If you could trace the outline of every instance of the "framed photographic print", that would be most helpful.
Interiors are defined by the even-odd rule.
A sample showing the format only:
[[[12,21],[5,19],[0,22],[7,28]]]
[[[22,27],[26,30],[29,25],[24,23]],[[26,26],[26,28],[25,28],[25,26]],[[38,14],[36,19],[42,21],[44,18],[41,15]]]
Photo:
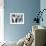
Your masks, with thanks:
[[[24,24],[24,13],[10,13],[10,24]]]

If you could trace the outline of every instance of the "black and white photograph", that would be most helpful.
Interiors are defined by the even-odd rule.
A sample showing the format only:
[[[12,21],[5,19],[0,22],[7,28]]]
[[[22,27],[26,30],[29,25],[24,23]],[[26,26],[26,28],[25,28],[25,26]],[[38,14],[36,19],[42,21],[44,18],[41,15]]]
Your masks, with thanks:
[[[24,24],[24,13],[10,13],[10,24]]]

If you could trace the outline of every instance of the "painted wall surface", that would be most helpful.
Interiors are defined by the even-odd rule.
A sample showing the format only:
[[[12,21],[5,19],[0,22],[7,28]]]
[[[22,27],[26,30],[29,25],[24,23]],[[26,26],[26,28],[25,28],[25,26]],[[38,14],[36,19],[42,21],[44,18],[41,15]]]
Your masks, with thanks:
[[[0,42],[4,41],[4,2],[3,1],[5,0],[0,0]]]
[[[4,30],[5,40],[10,41],[17,41],[21,38],[23,38],[30,30],[31,32],[32,26],[32,22],[35,16],[36,17],[38,15],[34,14],[39,11],[40,7],[40,0],[4,0]],[[21,24],[19,25],[20,24],[16,25],[17,24],[14,25],[10,24],[10,14],[11,12],[18,13],[24,13],[24,24]]]
[[[43,17],[43,22],[41,20],[40,25],[45,26],[46,27],[46,11],[45,10],[42,16]],[[40,1],[40,8],[41,10],[46,9],[46,0],[42,0]],[[46,44],[46,40],[45,40],[45,44]],[[46,36],[46,35],[45,35]],[[46,38],[46,37],[45,38]]]
[[[43,16],[43,21],[44,22],[40,21],[40,25],[45,26],[46,28],[46,10],[43,12],[42,18]],[[40,0],[40,10],[43,11],[41,10],[46,9],[46,4],[46,0]]]

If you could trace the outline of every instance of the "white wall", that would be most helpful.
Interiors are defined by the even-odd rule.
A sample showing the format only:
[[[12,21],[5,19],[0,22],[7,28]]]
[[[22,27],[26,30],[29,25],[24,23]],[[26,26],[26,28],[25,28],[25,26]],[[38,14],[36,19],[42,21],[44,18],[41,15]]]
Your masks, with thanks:
[[[0,42],[3,42],[4,40],[4,7],[3,9],[4,5],[4,1],[2,0],[0,0]]]

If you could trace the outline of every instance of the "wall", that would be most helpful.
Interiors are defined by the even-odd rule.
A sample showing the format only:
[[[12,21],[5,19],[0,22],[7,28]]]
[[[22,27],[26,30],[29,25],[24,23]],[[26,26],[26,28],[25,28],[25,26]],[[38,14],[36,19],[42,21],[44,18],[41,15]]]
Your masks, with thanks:
[[[29,31],[31,31],[32,26],[32,22],[35,16],[36,17],[38,15],[34,14],[39,11],[40,7],[40,0],[4,0],[4,30],[5,40],[10,41],[17,41],[21,38],[25,36]],[[18,12],[23,13],[24,13],[24,24],[18,25],[20,24],[16,25],[17,24],[14,25],[10,24],[10,19],[9,21],[10,17],[9,17],[11,12],[20,13]]]
[[[0,0],[0,42],[4,41],[4,2],[3,1],[5,0]]]
[[[43,12],[42,18],[43,16],[43,21],[44,22],[40,21],[40,25],[45,26],[46,28],[46,19],[45,21],[46,17],[46,10]],[[46,9],[46,4],[46,0],[40,0],[40,7],[41,11],[44,9]]]
[[[46,9],[46,0],[40,0],[40,8],[41,10]],[[46,26],[46,11],[45,11],[42,16],[44,20],[42,21],[44,22],[40,21],[40,25],[44,26],[45,28]],[[45,42],[46,44],[46,39]],[[45,36],[46,36],[46,35],[45,34]]]

